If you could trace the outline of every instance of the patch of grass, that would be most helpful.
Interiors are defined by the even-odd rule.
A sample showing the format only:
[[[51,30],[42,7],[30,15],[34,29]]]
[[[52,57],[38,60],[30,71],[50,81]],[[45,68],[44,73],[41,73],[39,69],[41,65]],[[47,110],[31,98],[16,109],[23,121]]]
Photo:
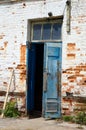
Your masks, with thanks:
[[[63,120],[67,122],[69,122],[76,123],[82,125],[86,125],[86,113],[84,112],[79,112],[77,115],[73,116],[66,116],[68,115],[63,116]],[[81,126],[80,125],[80,127],[81,127]]]
[[[2,111],[0,108],[0,116],[2,112]]]
[[[7,103],[6,108],[4,111],[4,116],[7,117],[19,117],[20,115],[20,114],[17,108],[16,107],[16,102],[15,101],[11,101]]]
[[[67,115],[63,116],[63,120],[67,122],[68,122],[72,121],[73,117],[71,116],[65,116]]]
[[[77,124],[86,125],[86,113],[84,112],[79,112],[76,116],[76,122]]]

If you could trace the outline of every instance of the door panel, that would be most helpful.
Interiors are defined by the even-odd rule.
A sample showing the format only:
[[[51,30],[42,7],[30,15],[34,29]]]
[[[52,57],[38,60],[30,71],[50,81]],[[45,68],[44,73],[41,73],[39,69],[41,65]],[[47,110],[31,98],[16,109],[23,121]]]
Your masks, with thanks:
[[[35,43],[31,44],[31,48],[28,48],[28,61],[27,59],[28,63],[28,82],[27,97],[27,109],[29,113],[35,110],[36,111],[42,111],[42,92],[43,88],[42,90],[43,84],[43,64],[44,44],[33,44]]]
[[[61,113],[60,108],[61,104],[60,101],[61,97],[59,93],[60,93],[60,83],[58,82],[61,82],[59,76],[61,76],[57,73],[60,73],[60,70],[61,66],[60,68],[61,63],[60,65],[61,59],[60,60],[61,54],[60,56],[61,52],[61,46],[57,46],[60,44],[56,43],[45,43],[44,46],[44,71],[43,76],[44,74],[43,91],[44,89],[43,96],[43,113],[45,118],[56,118],[61,116]]]
[[[28,100],[28,104],[27,102],[28,108],[27,106],[28,111],[32,111],[34,108],[34,87],[35,79],[34,75],[35,67],[35,56],[36,50],[34,45],[32,44],[30,49],[29,47],[28,56],[29,56],[28,59],[28,94],[27,92],[28,96],[27,94]]]

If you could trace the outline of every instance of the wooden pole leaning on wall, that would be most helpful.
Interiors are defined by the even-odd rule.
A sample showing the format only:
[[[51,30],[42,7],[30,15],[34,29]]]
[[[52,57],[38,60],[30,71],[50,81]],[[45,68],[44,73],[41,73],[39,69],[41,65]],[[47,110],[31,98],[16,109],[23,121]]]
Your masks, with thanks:
[[[7,89],[5,98],[3,107],[1,117],[2,119],[4,116],[4,109],[5,111],[7,101],[10,88],[12,80],[13,74],[14,74],[14,70],[12,70],[12,71],[9,82]]]

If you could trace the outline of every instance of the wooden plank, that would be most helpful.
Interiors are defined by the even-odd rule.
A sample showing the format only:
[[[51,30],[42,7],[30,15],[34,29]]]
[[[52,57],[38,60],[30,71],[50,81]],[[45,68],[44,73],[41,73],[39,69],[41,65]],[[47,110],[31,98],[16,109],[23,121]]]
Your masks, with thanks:
[[[4,109],[5,111],[7,101],[10,88],[11,84],[14,71],[13,69],[10,77],[10,78],[9,82],[10,80],[8,87],[7,88],[6,95],[3,107],[1,117],[2,119],[4,116]]]

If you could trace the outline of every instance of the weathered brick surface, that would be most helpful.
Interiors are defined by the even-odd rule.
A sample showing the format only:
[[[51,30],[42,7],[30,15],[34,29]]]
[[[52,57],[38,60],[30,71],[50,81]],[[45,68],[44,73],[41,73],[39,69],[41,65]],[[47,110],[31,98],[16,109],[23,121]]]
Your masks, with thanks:
[[[85,97],[86,97],[86,63],[86,44],[85,46],[86,40],[86,14],[86,8],[85,10],[86,4],[86,0],[83,1],[83,2],[80,0],[72,0],[71,7],[71,30],[70,34],[67,34],[65,30],[66,30],[66,11],[65,14],[63,28],[63,57],[62,55],[63,60],[62,69],[63,69],[62,74],[62,95],[65,96],[66,96],[66,92],[73,93],[73,96],[82,98]],[[72,108],[75,109],[76,107],[76,102],[80,102],[78,100],[74,100],[73,98],[73,103]],[[64,99],[63,101],[63,107],[64,109],[66,105],[64,105]],[[86,103],[82,106],[86,107]],[[73,111],[69,108],[68,109],[69,111]],[[69,99],[68,101],[65,102],[69,102]],[[65,109],[64,112],[66,112]],[[80,103],[79,105],[81,105]],[[86,112],[86,109],[85,110]]]
[[[69,34],[66,31],[66,23],[67,19],[66,10],[66,3],[65,5],[66,0],[46,0],[42,1],[27,2],[29,1],[23,2],[19,2],[0,4],[0,91],[6,91],[8,84],[9,86],[9,81],[12,69],[16,70],[14,72],[15,78],[12,82],[10,91],[21,92],[25,92],[26,88],[26,43],[28,35],[28,30],[27,23],[29,19],[37,18],[41,18],[48,17],[48,12],[52,12],[54,17],[55,16],[59,16],[64,15],[63,19],[62,32],[62,93],[62,97],[66,96],[66,92],[73,93],[73,97],[74,96],[86,97],[86,14],[86,0],[82,1],[83,0],[70,0],[72,1],[71,6],[71,23],[70,28],[71,30]],[[66,105],[67,101],[62,100],[62,108],[66,109],[65,108],[65,106],[70,107],[70,111],[74,110],[73,109],[74,103],[70,105]],[[4,100],[4,96],[2,97],[1,95],[0,100]],[[23,98],[21,98],[20,102],[23,102]],[[69,103],[73,101],[68,100],[68,104]]]

